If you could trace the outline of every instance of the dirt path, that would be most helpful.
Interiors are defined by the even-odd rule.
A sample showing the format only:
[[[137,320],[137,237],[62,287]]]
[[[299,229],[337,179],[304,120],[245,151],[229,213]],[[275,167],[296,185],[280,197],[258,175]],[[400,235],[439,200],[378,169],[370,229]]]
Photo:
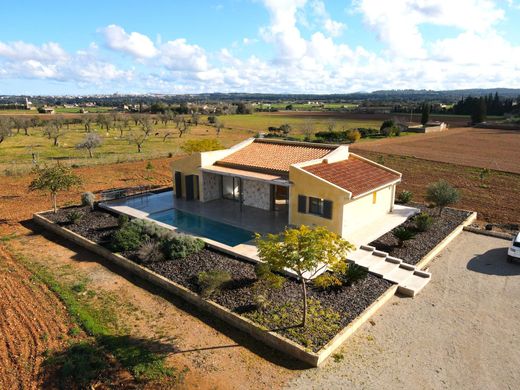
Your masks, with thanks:
[[[516,389],[520,380],[520,357],[518,324],[520,320],[520,264],[506,263],[506,248],[508,241],[464,232],[445,249],[441,255],[431,264],[432,281],[415,299],[393,297],[373,319],[374,324],[367,323],[350,339],[342,347],[343,360],[336,362],[332,359],[317,370],[307,371],[288,387],[296,389],[343,389],[348,388],[381,389]]]
[[[65,278],[72,278],[68,282],[75,280],[88,280],[89,289],[111,294],[115,297],[120,308],[117,313],[119,322],[125,324],[131,337],[155,341],[168,351],[168,363],[179,370],[188,369],[182,388],[192,389],[274,389],[279,388],[296,374],[293,369],[303,368],[296,363],[286,362],[286,357],[256,343],[243,334],[232,329],[227,325],[208,318],[177,299],[138,279],[106,263],[99,257],[52,235],[31,234],[28,230],[25,235],[20,228],[21,236],[9,243],[19,253],[32,257],[32,259],[45,265],[53,272],[59,273],[62,269],[70,269]]]
[[[44,286],[32,280],[30,272],[13,259],[0,243],[0,389],[32,389],[41,388],[43,377],[41,369],[45,351],[60,349],[64,342],[64,338],[70,325],[67,313],[60,301]]]
[[[518,155],[520,147],[520,131],[470,128],[454,128],[443,132],[417,135],[404,137],[396,137],[354,144],[351,148],[352,151],[368,151],[380,153],[410,156],[429,160],[482,168],[486,168],[515,173],[520,173],[520,167]]]

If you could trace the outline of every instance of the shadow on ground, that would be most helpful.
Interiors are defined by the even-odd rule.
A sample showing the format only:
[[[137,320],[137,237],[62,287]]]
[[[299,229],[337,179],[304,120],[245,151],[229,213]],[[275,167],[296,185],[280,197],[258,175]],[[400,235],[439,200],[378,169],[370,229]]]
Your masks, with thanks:
[[[489,275],[502,276],[515,276],[520,275],[520,262],[515,262],[511,263],[507,262],[507,247],[495,248],[474,257],[467,263],[467,269],[476,272]]]
[[[292,358],[260,343],[247,334],[236,329],[226,323],[195,308],[186,302],[156,286],[128,272],[122,268],[91,252],[51,232],[45,230],[31,220],[27,220],[20,223],[26,228],[31,231],[30,235],[41,235],[47,239],[67,248],[76,253],[72,258],[79,262],[97,262],[114,273],[119,275],[135,285],[155,295],[160,296],[174,305],[181,310],[192,316],[197,318],[234,341],[236,345],[224,345],[210,346],[193,349],[171,351],[176,354],[190,353],[200,351],[216,349],[225,349],[235,347],[242,347],[246,348],[253,353],[279,366],[292,370],[301,370],[311,368],[311,366],[305,363]]]

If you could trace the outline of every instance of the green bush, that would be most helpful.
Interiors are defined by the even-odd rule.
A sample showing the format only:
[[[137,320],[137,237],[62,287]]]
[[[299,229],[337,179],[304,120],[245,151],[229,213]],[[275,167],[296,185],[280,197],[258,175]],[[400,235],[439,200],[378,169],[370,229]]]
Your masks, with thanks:
[[[413,193],[410,191],[404,190],[400,192],[397,197],[397,202],[401,204],[405,204],[409,203],[412,199],[413,197]]]
[[[363,279],[367,277],[368,273],[368,271],[364,268],[358,265],[354,264],[349,264],[348,268],[344,275],[344,279],[345,278],[348,285],[352,285]]]
[[[121,227],[122,227],[129,223],[130,220],[128,216],[124,214],[120,214],[118,218],[118,226]]]
[[[415,226],[416,224],[416,229],[420,232],[424,232],[428,230],[431,226],[433,223],[433,219],[428,213],[422,212],[414,218]]]
[[[395,229],[394,228],[393,234],[398,240],[398,246],[401,247],[404,245],[405,241],[412,239],[414,237],[415,233],[411,230],[405,227],[399,227]]]
[[[112,235],[111,244],[112,249],[117,252],[128,251],[132,251],[138,249],[142,245],[143,241],[141,231],[137,225],[133,223],[126,223],[118,230]]]
[[[273,273],[269,264],[265,263],[258,263],[255,267],[255,273],[259,281],[263,282],[268,285],[265,287],[271,287],[277,289],[281,289],[283,286],[286,280],[283,276]]]
[[[95,199],[95,195],[91,192],[83,192],[81,196],[81,204],[84,206],[89,206],[91,209],[92,210],[94,209]]]
[[[342,285],[342,281],[337,277],[333,274],[329,272],[327,272],[317,277],[313,280],[313,283],[315,287],[321,290],[327,290],[337,288],[341,286]]]
[[[145,263],[152,262],[158,262],[164,260],[164,256],[161,249],[161,244],[157,241],[152,239],[148,239],[142,243],[138,250],[137,255],[140,260]]]
[[[212,270],[214,271],[200,272],[198,275],[198,282],[201,292],[204,297],[209,297],[222,288],[224,284],[230,281],[231,277],[229,273],[225,271],[217,270]]]
[[[176,233],[172,234],[170,233],[168,238],[162,240],[162,248],[163,252],[168,259],[175,259],[184,258],[192,254],[197,253],[204,248],[205,244],[202,240],[185,235]]]
[[[427,189],[426,194],[426,200],[434,203],[439,209],[439,216],[442,215],[442,212],[445,207],[455,203],[459,200],[460,196],[458,190],[453,187],[447,182],[441,179],[440,181],[430,184]]]
[[[77,210],[72,210],[74,211],[69,212],[66,217],[68,222],[71,224],[75,224],[80,221],[84,214]]]
[[[270,302],[266,295],[262,294],[256,294],[254,297],[255,307],[256,305],[257,310],[264,310],[269,306]]]

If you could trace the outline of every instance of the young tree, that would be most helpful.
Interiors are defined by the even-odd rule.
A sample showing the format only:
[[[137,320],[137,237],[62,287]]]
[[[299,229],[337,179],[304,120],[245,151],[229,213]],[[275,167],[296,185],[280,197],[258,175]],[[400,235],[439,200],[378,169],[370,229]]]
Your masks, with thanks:
[[[312,121],[308,120],[306,120],[303,125],[302,130],[306,141],[310,141],[314,133],[314,124]]]
[[[263,238],[257,234],[257,245],[260,259],[268,264],[272,270],[279,271],[288,268],[297,274],[301,282],[302,288],[303,310],[302,326],[306,326],[307,318],[307,284],[323,266],[328,266],[330,270],[343,273],[347,270],[348,266],[346,255],[349,251],[354,249],[354,246],[336,234],[331,232],[324,227],[311,228],[303,225],[298,228],[292,229],[287,229],[283,232],[278,234],[269,234]]]
[[[423,126],[427,124],[429,120],[430,112],[431,109],[430,106],[427,102],[424,102],[422,106],[421,123]]]
[[[91,132],[91,128],[92,118],[89,116],[83,116],[81,119],[83,125],[85,129],[85,132],[89,133]]]
[[[280,131],[286,136],[290,133],[291,129],[291,128],[290,124],[289,124],[285,123],[287,124],[282,124],[279,128]]]
[[[187,121],[183,119],[182,122],[182,124],[179,129],[179,138],[181,138],[184,134],[188,133],[191,125],[191,122]]]
[[[216,133],[217,137],[219,137],[221,131],[225,126],[224,122],[219,119],[217,119],[215,123]]]
[[[89,158],[93,158],[93,153],[91,152],[96,148],[102,145],[102,140],[100,136],[96,133],[88,133],[82,142],[76,145],[77,150],[78,149],[87,149],[89,154]]]
[[[442,212],[446,206],[456,203],[459,199],[459,192],[447,182],[443,180],[438,181],[438,182],[430,184],[427,189],[426,194],[426,200],[434,203],[439,209],[439,216],[442,215]]]
[[[198,126],[200,119],[200,114],[196,112],[194,112],[191,117],[191,122],[196,126]]]
[[[35,172],[38,176],[29,184],[29,190],[31,191],[40,190],[49,192],[51,196],[54,213],[57,213],[57,193],[61,191],[68,191],[73,187],[81,184],[81,180],[77,175],[73,173],[71,169],[61,165],[59,163],[54,166],[42,168],[36,168]]]

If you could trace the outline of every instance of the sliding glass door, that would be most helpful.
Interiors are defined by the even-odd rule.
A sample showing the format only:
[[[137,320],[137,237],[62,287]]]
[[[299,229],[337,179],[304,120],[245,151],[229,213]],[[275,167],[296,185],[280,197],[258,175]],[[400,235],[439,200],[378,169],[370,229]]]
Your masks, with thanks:
[[[241,182],[240,178],[236,177],[228,176],[222,176],[222,189],[223,193],[222,194],[223,198],[239,201],[240,200],[241,188]]]

